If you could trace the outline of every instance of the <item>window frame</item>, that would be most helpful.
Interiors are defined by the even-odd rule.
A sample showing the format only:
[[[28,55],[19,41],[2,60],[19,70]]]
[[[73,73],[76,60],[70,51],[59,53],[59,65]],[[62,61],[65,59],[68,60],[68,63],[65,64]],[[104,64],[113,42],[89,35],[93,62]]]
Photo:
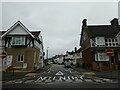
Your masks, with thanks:
[[[12,45],[25,45],[25,37],[23,36],[13,36],[12,39]],[[21,44],[18,44],[16,39],[18,39],[19,37],[20,43]],[[22,41],[22,42],[21,43],[21,41]],[[16,43],[13,43],[14,42]]]
[[[24,55],[19,55],[17,57],[17,62],[24,62]],[[23,57],[23,60],[21,60],[21,57]],[[20,60],[18,60],[19,58],[18,57],[20,56]]]
[[[105,45],[105,37],[101,37],[103,36],[99,37],[95,37],[95,41],[96,45]],[[99,40],[97,39],[100,38]],[[102,43],[101,44],[101,42],[102,42]]]
[[[110,60],[109,56],[107,56],[105,52],[96,52],[95,55],[95,61],[109,61]],[[101,56],[102,56],[102,57],[101,58]],[[104,59],[101,59],[102,58]]]

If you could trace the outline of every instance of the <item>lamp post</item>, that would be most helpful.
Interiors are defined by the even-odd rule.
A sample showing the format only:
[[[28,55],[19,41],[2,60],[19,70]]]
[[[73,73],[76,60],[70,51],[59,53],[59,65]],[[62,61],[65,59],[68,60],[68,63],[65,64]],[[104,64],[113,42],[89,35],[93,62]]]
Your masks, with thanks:
[[[46,58],[48,59],[48,48],[50,47],[47,47],[47,54]]]

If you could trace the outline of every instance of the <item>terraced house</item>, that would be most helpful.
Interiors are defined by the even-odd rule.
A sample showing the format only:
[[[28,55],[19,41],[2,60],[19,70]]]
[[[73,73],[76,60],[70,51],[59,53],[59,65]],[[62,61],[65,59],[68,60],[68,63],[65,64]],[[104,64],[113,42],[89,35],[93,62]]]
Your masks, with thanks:
[[[82,49],[82,55],[83,63],[86,68],[97,70],[116,70],[120,69],[120,26],[117,18],[113,18],[115,19],[111,20],[111,25],[87,25],[87,20],[85,19],[81,22],[83,23],[82,27],[81,36],[80,45]]]
[[[9,70],[11,66],[16,70],[25,71],[31,71],[39,69],[41,66],[42,68],[41,64],[43,59],[43,42],[41,34],[41,31],[36,30],[38,31],[33,30],[29,31],[20,21],[18,21],[13,25],[9,28],[9,29],[5,31],[1,31],[2,42],[0,46],[1,46],[2,50],[2,53],[6,53],[7,57],[3,60],[3,67],[4,71]]]

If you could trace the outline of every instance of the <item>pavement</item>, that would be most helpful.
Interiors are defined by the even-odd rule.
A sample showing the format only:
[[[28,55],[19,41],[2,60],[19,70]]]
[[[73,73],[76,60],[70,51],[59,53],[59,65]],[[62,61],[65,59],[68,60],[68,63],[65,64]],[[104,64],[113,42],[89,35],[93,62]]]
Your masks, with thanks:
[[[2,72],[2,81],[5,82],[3,81],[7,82],[6,81],[14,80],[27,78],[31,77],[36,76],[43,73],[45,71],[49,69],[50,65],[46,66],[45,67],[33,72],[14,72],[14,74],[13,76],[13,72]]]
[[[108,71],[97,71],[93,70],[85,69],[81,67],[72,66],[73,69],[80,73],[82,73],[86,74],[84,73],[88,74],[101,78],[115,79],[116,79],[120,81],[120,70]]]

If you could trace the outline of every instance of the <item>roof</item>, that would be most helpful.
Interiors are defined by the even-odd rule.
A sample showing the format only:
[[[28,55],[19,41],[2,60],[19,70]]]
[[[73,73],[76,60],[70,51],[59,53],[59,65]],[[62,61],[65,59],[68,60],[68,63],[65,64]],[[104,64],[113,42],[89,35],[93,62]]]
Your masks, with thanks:
[[[34,39],[34,37],[30,31],[19,21],[18,21],[13,25],[3,34],[2,35],[1,37],[3,37],[8,33],[19,24],[21,26],[25,29],[27,33],[29,33]]]
[[[38,37],[40,33],[40,31],[29,31],[36,37]]]
[[[40,33],[40,31],[29,31],[36,37],[38,37]],[[0,34],[2,35],[7,31],[0,31]]]
[[[7,31],[0,31],[0,35],[2,35]]]
[[[107,37],[108,38],[114,38],[120,31],[120,25],[118,26],[104,25],[98,25],[96,26],[87,26],[87,29],[90,34],[90,37],[103,36]]]
[[[91,38],[94,37],[92,38],[99,36],[103,36],[109,38],[114,38],[116,35],[117,37],[117,35],[120,31],[120,26],[117,18],[115,18],[111,20],[111,25],[87,25],[87,19],[85,19],[81,22],[83,23],[81,32],[80,45],[81,47],[82,43],[82,40],[84,31],[87,31],[85,32],[90,35],[87,36]]]

